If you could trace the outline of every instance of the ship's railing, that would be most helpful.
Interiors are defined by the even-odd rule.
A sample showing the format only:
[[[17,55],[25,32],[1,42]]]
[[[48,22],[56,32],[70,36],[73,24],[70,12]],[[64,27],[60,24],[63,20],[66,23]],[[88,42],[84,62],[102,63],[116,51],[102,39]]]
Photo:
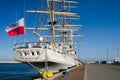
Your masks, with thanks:
[[[45,43],[41,42],[21,42],[23,43],[18,43],[14,44],[14,48],[20,49],[23,48],[40,48],[44,46],[43,44]]]
[[[45,48],[46,47],[51,50],[55,51],[59,53],[68,53],[69,56],[70,54],[73,55],[74,53],[74,51],[72,49],[68,48],[68,46],[66,46],[66,48],[63,49],[63,45],[62,44],[58,44],[54,45],[52,43],[48,44],[47,44],[44,42],[29,42],[25,43],[27,42],[23,42],[21,43],[17,43],[14,45],[14,49],[20,49],[33,48]],[[66,52],[63,52],[64,51]]]

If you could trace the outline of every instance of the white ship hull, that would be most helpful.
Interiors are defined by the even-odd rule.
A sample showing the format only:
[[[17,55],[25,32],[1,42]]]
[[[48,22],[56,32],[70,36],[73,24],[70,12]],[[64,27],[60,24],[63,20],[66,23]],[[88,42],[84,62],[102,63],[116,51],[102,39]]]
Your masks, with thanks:
[[[22,48],[20,49],[16,49],[14,50],[15,58],[17,61],[24,62],[24,63],[29,62],[33,64],[35,66],[42,70],[43,69],[45,68],[45,62],[48,62],[48,67],[49,71],[54,71],[52,70],[56,71],[60,69],[67,69],[69,67],[73,66],[80,63],[79,62],[79,61],[75,53],[73,51],[70,55],[69,53],[63,54],[61,50],[59,49],[57,49],[53,50],[49,48],[50,49],[46,48],[47,49],[41,48]]]

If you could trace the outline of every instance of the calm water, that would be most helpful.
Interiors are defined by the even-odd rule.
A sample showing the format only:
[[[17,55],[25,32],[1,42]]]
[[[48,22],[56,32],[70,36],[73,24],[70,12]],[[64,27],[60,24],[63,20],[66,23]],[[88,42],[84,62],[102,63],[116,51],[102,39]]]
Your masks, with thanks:
[[[31,67],[25,64],[21,64],[17,63],[18,64],[0,64],[0,80],[31,80],[31,76],[32,77],[37,74],[37,71],[36,71]]]

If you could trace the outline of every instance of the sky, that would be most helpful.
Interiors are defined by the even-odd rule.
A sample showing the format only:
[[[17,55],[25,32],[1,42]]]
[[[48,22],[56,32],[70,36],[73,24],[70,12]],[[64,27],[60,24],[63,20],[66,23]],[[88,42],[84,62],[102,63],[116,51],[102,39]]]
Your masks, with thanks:
[[[102,60],[107,60],[107,54],[108,56],[108,60],[112,60],[117,56],[119,56],[120,57],[120,22],[120,1],[118,0],[75,0],[79,2],[79,4],[77,4],[78,8],[76,8],[77,13],[80,15],[80,19],[78,23],[82,24],[82,28],[79,33],[83,34],[85,36],[80,39],[80,41],[85,44],[82,45],[77,45],[76,48],[78,51],[81,60],[89,61]],[[0,34],[1,38],[0,43],[1,41],[0,52],[0,61],[14,60],[13,47],[14,42],[16,39],[16,37],[9,37],[5,30],[6,26],[7,26],[11,23],[15,22],[16,20],[16,16],[17,16],[17,20],[23,17],[24,17],[24,0],[0,0]],[[31,4],[35,5],[37,0],[25,0],[26,5],[25,3],[26,8],[32,9],[30,7]],[[29,7],[27,7],[28,5]],[[17,11],[17,15],[16,14]],[[32,24],[31,22],[30,24]]]

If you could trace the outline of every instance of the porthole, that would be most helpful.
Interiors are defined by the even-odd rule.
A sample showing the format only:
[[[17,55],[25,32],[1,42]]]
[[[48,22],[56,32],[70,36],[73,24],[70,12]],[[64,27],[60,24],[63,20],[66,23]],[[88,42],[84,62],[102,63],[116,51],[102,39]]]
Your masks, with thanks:
[[[36,51],[38,56],[39,54],[40,56],[40,52],[38,51]]]
[[[22,54],[23,53],[19,52],[19,55],[22,56]]]
[[[34,55],[34,52],[32,52],[32,55]]]
[[[26,57],[26,52],[24,52],[24,53]]]

